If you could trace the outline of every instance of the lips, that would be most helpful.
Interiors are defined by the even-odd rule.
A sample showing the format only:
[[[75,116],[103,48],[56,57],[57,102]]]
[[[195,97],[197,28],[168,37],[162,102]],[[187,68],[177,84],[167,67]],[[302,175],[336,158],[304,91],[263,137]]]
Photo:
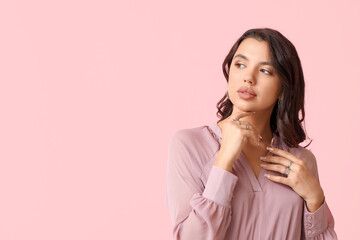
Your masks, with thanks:
[[[241,87],[239,90],[238,88],[238,92],[245,94],[247,94],[251,95],[256,96],[256,94],[251,88],[245,86]]]

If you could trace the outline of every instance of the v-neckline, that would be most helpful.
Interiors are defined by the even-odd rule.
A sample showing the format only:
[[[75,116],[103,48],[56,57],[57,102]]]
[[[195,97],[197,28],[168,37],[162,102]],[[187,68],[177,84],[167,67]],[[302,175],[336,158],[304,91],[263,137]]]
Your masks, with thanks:
[[[241,152],[239,159],[235,162],[239,162],[245,170],[252,188],[254,192],[262,192],[263,190],[264,182],[265,178],[264,173],[267,171],[261,167],[260,170],[258,178],[256,176],[250,165],[246,159],[245,155],[242,153]],[[235,167],[240,167],[238,166],[237,166],[235,163]]]

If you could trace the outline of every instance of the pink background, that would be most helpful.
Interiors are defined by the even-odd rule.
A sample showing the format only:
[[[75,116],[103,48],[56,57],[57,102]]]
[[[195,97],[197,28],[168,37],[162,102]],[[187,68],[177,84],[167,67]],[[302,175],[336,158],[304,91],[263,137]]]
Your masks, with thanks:
[[[358,235],[358,218],[360,214],[359,172],[360,162],[357,151],[359,147],[360,97],[359,57],[360,53],[359,13],[360,5],[355,1],[219,1],[85,1],[19,1],[13,0],[0,3],[0,217],[0,239],[35,239],[39,240],[90,239],[171,239],[170,217],[166,206],[165,189],[168,144],[170,136],[179,129],[196,127],[216,121],[216,104],[226,91],[226,82],[221,70],[222,61],[235,41],[249,28],[268,27],[277,29],[294,43],[302,61],[306,82],[306,123],[308,135],[314,140],[310,147],[317,158],[322,186],[335,219],[335,228],[340,239],[352,239]]]

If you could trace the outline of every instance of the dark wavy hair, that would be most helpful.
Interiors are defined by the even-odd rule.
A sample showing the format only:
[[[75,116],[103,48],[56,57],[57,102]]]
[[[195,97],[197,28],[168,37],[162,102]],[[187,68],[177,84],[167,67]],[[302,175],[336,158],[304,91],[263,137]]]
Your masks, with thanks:
[[[281,101],[276,103],[271,114],[270,125],[272,132],[279,136],[288,147],[298,147],[300,143],[306,139],[306,134],[302,124],[305,118],[304,103],[304,96],[305,84],[301,62],[295,47],[286,37],[276,30],[268,28],[248,29],[235,43],[230,50],[222,65],[223,73],[228,83],[229,72],[233,57],[242,41],[247,38],[254,38],[260,41],[266,41],[268,45],[272,63],[279,76],[282,86],[282,97]],[[233,109],[233,105],[226,93],[217,104],[217,116],[220,118],[219,122],[231,115]],[[308,146],[311,142],[306,147]]]

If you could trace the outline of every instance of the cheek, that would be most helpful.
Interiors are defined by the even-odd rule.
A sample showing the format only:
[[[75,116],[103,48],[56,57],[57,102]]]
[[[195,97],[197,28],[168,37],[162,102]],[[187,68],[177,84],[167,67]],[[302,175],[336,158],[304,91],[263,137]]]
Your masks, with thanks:
[[[235,90],[238,84],[237,84],[235,80],[234,82],[234,79],[229,76],[229,79],[227,85],[229,91]]]
[[[233,103],[233,102],[237,97],[237,91],[239,87],[240,87],[238,83],[236,83],[236,81],[231,80],[230,76],[229,79],[229,80],[227,84],[227,89],[230,101]]]
[[[268,102],[266,103],[272,104],[276,101],[280,94],[281,89],[279,85],[277,84],[271,83],[267,83],[263,85],[259,88],[261,97],[259,100],[263,102]]]
[[[234,81],[234,82],[238,81],[237,82],[241,79],[242,79],[243,72],[238,70],[239,69],[236,69],[231,66],[229,73],[229,81]]]
[[[279,80],[273,79],[273,81],[267,81],[264,85],[263,89],[267,89],[265,91],[269,93],[271,95],[279,96],[278,95],[280,94],[281,90],[281,84]]]

